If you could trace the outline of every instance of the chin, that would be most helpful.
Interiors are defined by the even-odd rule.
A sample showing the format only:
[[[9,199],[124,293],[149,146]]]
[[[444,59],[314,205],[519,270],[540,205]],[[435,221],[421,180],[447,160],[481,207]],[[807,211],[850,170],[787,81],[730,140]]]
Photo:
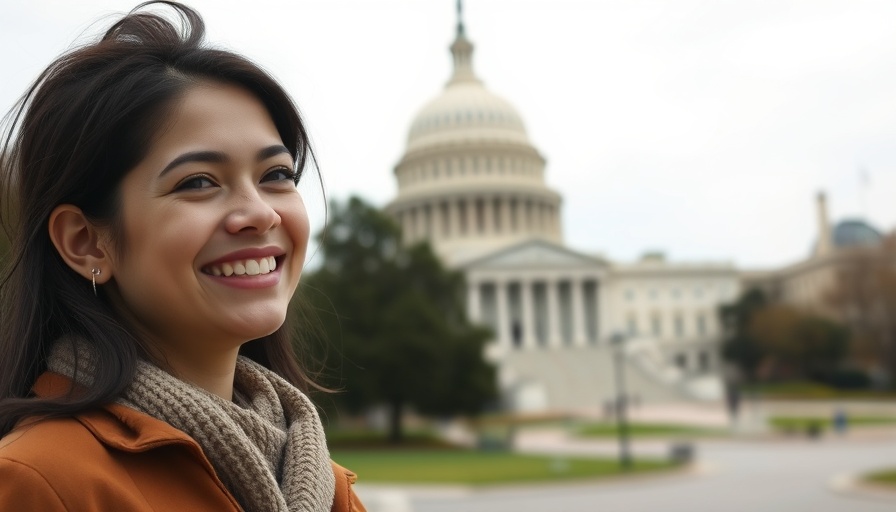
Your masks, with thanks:
[[[246,321],[233,329],[234,334],[245,341],[249,341],[267,336],[277,331],[284,324],[286,317],[286,312],[280,314],[269,314],[262,318],[256,317],[245,319]]]

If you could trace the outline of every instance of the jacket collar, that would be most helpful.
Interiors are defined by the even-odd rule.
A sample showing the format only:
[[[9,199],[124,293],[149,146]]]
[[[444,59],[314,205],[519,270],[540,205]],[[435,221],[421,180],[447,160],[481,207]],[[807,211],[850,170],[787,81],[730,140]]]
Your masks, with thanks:
[[[116,403],[111,403],[99,408],[90,410],[77,414],[75,419],[84,425],[98,440],[107,445],[123,451],[136,452],[144,451],[164,445],[177,444],[189,445],[202,452],[197,443],[188,435],[166,423],[136,410]],[[33,387],[34,394],[41,398],[55,398],[77,391],[77,385],[68,377],[51,372],[44,372],[36,381]]]

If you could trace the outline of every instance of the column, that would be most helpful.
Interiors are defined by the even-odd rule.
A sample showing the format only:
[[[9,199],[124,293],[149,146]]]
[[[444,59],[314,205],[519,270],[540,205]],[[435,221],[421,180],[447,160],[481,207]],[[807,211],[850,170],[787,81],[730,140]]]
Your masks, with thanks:
[[[524,213],[526,230],[527,233],[535,233],[534,214],[535,204],[530,200],[525,201]]]
[[[497,308],[497,321],[498,325],[496,335],[499,347],[503,350],[511,351],[510,327],[508,301],[507,282],[498,278],[495,282],[495,288]]]
[[[609,296],[607,288],[598,278],[596,282],[597,316],[597,336],[598,340],[603,340],[610,337],[612,326],[614,313],[610,304]],[[619,320],[620,324],[620,330],[625,330],[624,321],[620,316]]]
[[[487,196],[483,198],[483,213],[484,233],[486,236],[491,235],[494,231],[493,199]]]
[[[547,346],[554,347],[558,347],[562,346],[562,340],[561,331],[559,327],[560,319],[558,293],[558,283],[549,276],[545,282],[545,286],[547,297],[548,321],[547,336]]]
[[[530,349],[535,348],[536,342],[534,330],[534,306],[532,285],[531,281],[523,279],[520,283],[521,304],[523,328],[523,336],[522,345],[524,349]]]
[[[460,232],[460,220],[458,203],[456,199],[451,199],[448,203],[449,229],[450,237],[455,239],[459,238]]]
[[[466,200],[467,233],[468,237],[473,237],[478,232],[478,228],[476,220],[476,200],[471,197]]]
[[[581,347],[586,345],[586,335],[585,324],[587,316],[584,310],[584,283],[583,279],[574,277],[570,282],[571,303],[572,311],[571,317],[572,321],[573,343],[574,346]]]
[[[439,239],[444,238],[443,219],[442,201],[434,200],[431,207],[432,213],[432,239]]]
[[[533,205],[534,231],[537,233],[543,233],[544,218],[544,214],[543,205],[539,202],[534,202]]]
[[[560,241],[561,235],[559,219],[559,205],[550,205],[550,230],[553,238]]]
[[[511,216],[512,214],[510,206],[510,197],[505,196],[501,198],[502,216],[502,234],[509,235],[512,231],[512,223]]]
[[[481,323],[480,286],[478,281],[468,278],[467,289],[468,299],[467,303],[468,311],[468,315],[473,323]]]

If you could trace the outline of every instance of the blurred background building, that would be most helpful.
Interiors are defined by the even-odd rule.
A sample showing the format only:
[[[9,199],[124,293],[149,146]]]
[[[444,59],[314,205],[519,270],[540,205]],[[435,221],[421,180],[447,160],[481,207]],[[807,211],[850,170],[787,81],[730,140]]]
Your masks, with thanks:
[[[514,106],[486,88],[473,69],[473,46],[459,17],[455,39],[450,48],[455,70],[442,92],[419,110],[409,129],[406,150],[394,169],[399,192],[386,208],[402,228],[406,243],[428,241],[446,264],[465,273],[468,285],[468,310],[471,318],[491,327],[495,335],[486,354],[497,366],[504,403],[511,410],[525,411],[592,408],[613,397],[613,350],[623,350],[631,387],[641,403],[690,400],[718,400],[721,396],[719,344],[722,333],[717,314],[719,306],[736,298],[740,290],[740,274],[731,263],[680,263],[667,261],[662,253],[650,253],[634,263],[615,262],[564,245],[560,194],[545,183],[546,158],[530,142],[521,116]],[[610,345],[621,334],[625,341],[621,347]],[[621,219],[594,219],[598,222],[625,222]]]
[[[817,240],[805,259],[778,269],[743,273],[744,288],[757,288],[763,290],[770,299],[797,307],[805,311],[844,321],[831,294],[838,286],[846,266],[853,265],[856,257],[880,247],[884,238],[880,231],[861,218],[849,218],[841,220],[832,225],[829,218],[826,194],[820,192],[817,197]]]

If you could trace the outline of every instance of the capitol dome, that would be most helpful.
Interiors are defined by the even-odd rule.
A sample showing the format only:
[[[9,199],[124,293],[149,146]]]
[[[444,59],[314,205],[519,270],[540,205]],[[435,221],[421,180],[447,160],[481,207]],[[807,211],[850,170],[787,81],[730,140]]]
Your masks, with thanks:
[[[434,145],[469,142],[473,140],[503,142],[530,145],[522,119],[516,110],[509,102],[487,90],[478,80],[450,83],[442,93],[423,107],[412,122],[407,141],[407,151],[412,151]]]
[[[530,142],[520,114],[510,103],[488,90],[474,73],[472,63],[473,45],[466,37],[462,22],[458,22],[456,37],[450,48],[454,66],[453,74],[439,95],[424,105],[412,121],[408,133],[406,150],[394,170],[398,185],[398,195],[386,208],[401,226],[405,242],[429,241],[439,256],[450,265],[458,265],[489,252],[532,238],[562,243],[559,194],[547,187],[544,180],[545,160]]]

